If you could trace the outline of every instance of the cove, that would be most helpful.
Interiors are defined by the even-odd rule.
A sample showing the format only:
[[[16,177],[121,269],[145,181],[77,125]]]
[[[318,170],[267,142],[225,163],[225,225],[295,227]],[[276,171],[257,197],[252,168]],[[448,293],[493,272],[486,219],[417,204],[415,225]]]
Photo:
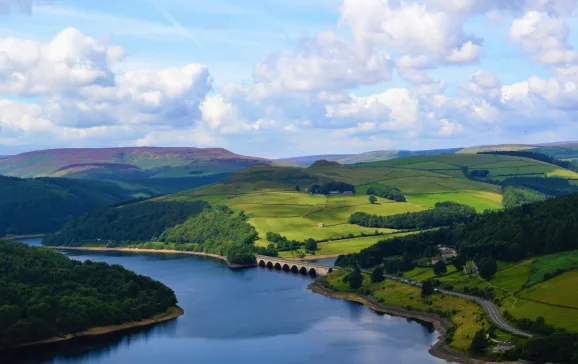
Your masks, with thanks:
[[[437,336],[431,328],[407,319],[378,314],[361,305],[310,293],[306,287],[313,279],[301,275],[259,268],[237,271],[232,271],[222,262],[207,258],[174,254],[147,254],[115,252],[64,251],[72,259],[102,261],[112,264],[120,264],[129,269],[161,281],[173,289],[185,314],[175,320],[148,328],[84,341],[70,342],[24,350],[1,363],[91,363],[209,363],[333,363],[345,364],[402,363],[445,363],[427,353]],[[31,245],[39,245],[41,239],[21,239]]]

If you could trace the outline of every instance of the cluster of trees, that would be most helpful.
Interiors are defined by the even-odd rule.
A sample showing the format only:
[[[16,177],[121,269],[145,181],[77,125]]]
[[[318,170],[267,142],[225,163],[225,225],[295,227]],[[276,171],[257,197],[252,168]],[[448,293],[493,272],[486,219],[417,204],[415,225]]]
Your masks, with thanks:
[[[394,257],[390,259],[385,259],[383,262],[385,271],[390,274],[397,274],[402,272],[406,272],[412,270],[415,266],[411,258],[408,254],[405,254],[401,257]]]
[[[94,327],[120,324],[140,320],[166,311],[177,303],[174,292],[163,284],[150,278],[128,271],[121,266],[87,261],[83,262],[72,260],[61,254],[45,249],[27,246],[23,244],[5,241],[0,241],[0,348],[41,340],[51,337],[82,331]]]
[[[102,181],[80,180],[57,178],[44,178],[28,179],[0,176],[0,236],[26,234],[45,233],[57,231],[68,221],[76,217],[103,206],[133,199],[137,194],[151,196],[154,192],[146,188],[126,190],[116,183]]]
[[[120,206],[109,206],[101,208],[72,220],[67,223],[58,233],[46,235],[43,240],[43,245],[59,246],[106,245],[109,240],[115,245],[121,245],[131,242],[141,242],[153,240],[169,227],[182,223],[189,217],[200,213],[208,204],[203,201],[177,202],[144,201]]]
[[[330,192],[335,191],[342,193],[347,192],[355,193],[355,186],[344,182],[335,181],[333,182],[329,182],[322,185],[315,184],[309,187],[308,192],[314,194],[321,194],[328,195]]]
[[[450,202],[438,202],[433,209],[417,212],[413,212],[388,216],[382,216],[369,214],[362,212],[353,213],[348,220],[349,223],[366,227],[379,228],[404,229],[424,229],[442,226],[464,223],[473,221],[477,215],[475,209],[469,206]]]
[[[290,251],[298,249],[304,247],[307,251],[312,252],[316,251],[318,248],[316,239],[309,238],[302,242],[300,241],[287,239],[286,237],[280,234],[272,232],[268,232],[266,235],[266,239],[270,242],[275,244],[269,248],[278,251]]]
[[[507,209],[520,206],[526,204],[544,200],[548,197],[547,196],[538,192],[524,188],[517,188],[510,186],[503,186],[502,189],[503,194],[503,198],[502,205]]]
[[[474,257],[491,257],[498,260],[517,261],[528,257],[578,249],[578,242],[575,238],[578,234],[578,194],[559,197],[502,211],[494,211],[485,213],[477,219],[469,223],[381,241],[359,252],[338,257],[336,264],[342,266],[358,264],[362,267],[371,267],[382,263],[384,258],[406,254],[413,259],[436,255],[436,245],[456,247],[463,259],[474,259]]]
[[[362,276],[360,268],[356,266],[348,275],[343,278],[343,281],[350,284],[349,285],[350,287],[355,290],[359,289],[362,286],[363,282],[363,276]]]
[[[545,154],[527,151],[490,151],[486,152],[479,152],[478,154],[506,155],[508,156],[523,157],[540,161],[555,165],[560,167],[578,172],[578,165],[568,161],[564,161],[551,156]]]
[[[366,195],[373,195],[387,199],[399,202],[405,202],[406,198],[398,188],[391,187],[377,188],[372,187],[367,190]]]
[[[486,178],[490,175],[490,171],[486,169],[478,169],[476,170],[468,171],[470,177],[477,178],[482,178],[480,179]]]
[[[255,260],[253,255],[254,249],[253,245],[258,236],[254,227],[247,222],[248,218],[243,212],[235,213],[227,206],[220,205],[216,206],[206,205],[201,213],[189,218],[184,222],[168,228],[158,237],[158,241],[179,244],[195,243],[200,247],[200,251],[226,256],[230,263],[241,264],[253,264]]]

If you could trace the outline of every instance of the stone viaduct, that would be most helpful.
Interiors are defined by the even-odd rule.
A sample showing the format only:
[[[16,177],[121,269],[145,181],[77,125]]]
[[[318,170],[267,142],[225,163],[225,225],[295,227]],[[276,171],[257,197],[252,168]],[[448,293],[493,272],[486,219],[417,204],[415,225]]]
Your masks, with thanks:
[[[326,275],[333,270],[338,269],[333,267],[304,261],[286,259],[275,257],[256,255],[256,260],[259,266],[277,270],[283,270],[287,272],[299,273],[305,275],[318,276],[322,276]]]

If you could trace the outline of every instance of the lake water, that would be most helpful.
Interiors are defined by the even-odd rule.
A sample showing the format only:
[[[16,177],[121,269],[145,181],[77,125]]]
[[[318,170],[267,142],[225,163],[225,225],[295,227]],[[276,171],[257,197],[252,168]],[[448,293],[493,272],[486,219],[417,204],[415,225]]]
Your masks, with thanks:
[[[205,258],[183,255],[68,251],[71,259],[100,261],[122,265],[128,269],[157,279],[173,289],[185,314],[176,320],[133,332],[79,342],[72,342],[26,350],[17,357],[0,359],[2,363],[44,363],[73,364],[180,363],[210,364],[229,363],[314,363],[349,364],[446,363],[426,353],[436,339],[437,334],[427,327],[407,319],[378,314],[360,305],[311,293],[305,288],[313,279],[304,276],[260,268],[232,272],[221,262]],[[40,239],[23,239],[27,244],[40,245]]]

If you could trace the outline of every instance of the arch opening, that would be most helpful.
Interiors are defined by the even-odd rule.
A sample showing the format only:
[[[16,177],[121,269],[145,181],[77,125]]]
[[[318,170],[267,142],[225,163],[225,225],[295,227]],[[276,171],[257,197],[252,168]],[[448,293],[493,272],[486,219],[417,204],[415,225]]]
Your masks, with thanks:
[[[269,269],[273,269],[273,265],[271,261],[269,261],[268,263],[267,261],[266,267]]]
[[[289,272],[290,270],[290,268],[288,264],[285,264],[282,266],[282,270],[286,272]]]
[[[308,271],[306,267],[301,267],[299,271],[302,275],[307,275],[308,273]]]
[[[317,272],[316,272],[315,268],[313,268],[309,269],[309,272],[308,272],[311,277],[315,277],[317,276]]]
[[[262,260],[259,261],[259,266],[261,267],[265,267],[266,265],[264,261]]]
[[[277,262],[276,264],[275,262],[274,269],[277,270],[281,270],[281,264]]]
[[[295,273],[299,273],[299,270],[297,266],[293,265],[291,268],[291,272]]]

